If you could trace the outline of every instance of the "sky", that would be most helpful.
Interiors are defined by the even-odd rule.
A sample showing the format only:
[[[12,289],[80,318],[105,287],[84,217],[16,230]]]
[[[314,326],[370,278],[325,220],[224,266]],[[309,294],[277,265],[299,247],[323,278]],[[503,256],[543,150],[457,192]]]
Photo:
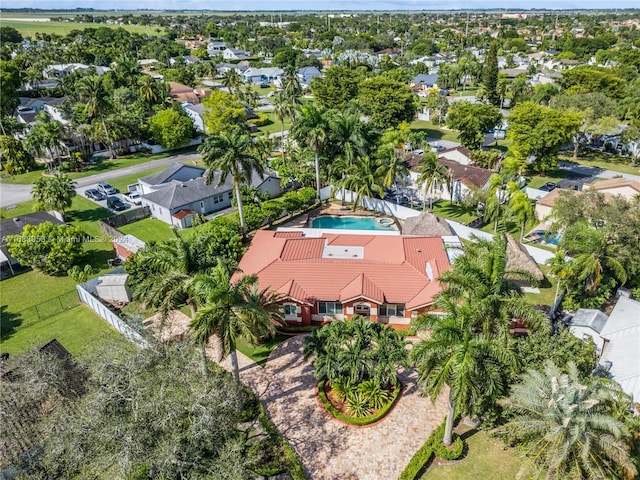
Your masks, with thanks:
[[[525,0],[435,0],[431,1],[419,0],[322,0],[231,0],[227,1],[213,0],[101,0],[15,0],[3,3],[5,8],[72,9],[78,8],[111,9],[187,9],[234,10],[324,10],[441,10],[464,9],[486,9],[507,8],[511,11],[530,8],[545,9],[633,8],[640,9],[640,0],[614,0],[607,2],[592,0],[541,0],[537,1]]]

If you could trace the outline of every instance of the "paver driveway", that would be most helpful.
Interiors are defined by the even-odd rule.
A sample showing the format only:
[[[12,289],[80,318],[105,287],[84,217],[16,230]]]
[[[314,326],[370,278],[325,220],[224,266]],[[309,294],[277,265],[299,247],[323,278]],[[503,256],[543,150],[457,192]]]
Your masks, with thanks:
[[[302,337],[294,337],[279,345],[271,354],[265,368],[261,368],[238,352],[242,382],[251,387],[263,401],[272,420],[298,454],[311,479],[316,480],[396,480],[413,455],[422,445],[429,435],[443,420],[447,412],[445,396],[441,396],[434,405],[428,398],[421,397],[417,391],[415,371],[403,371],[400,376],[405,388],[405,392],[391,413],[382,423],[372,427],[356,429],[345,426],[327,417],[317,404],[315,392],[316,381],[312,366],[302,360]],[[228,369],[228,360],[222,364]]]

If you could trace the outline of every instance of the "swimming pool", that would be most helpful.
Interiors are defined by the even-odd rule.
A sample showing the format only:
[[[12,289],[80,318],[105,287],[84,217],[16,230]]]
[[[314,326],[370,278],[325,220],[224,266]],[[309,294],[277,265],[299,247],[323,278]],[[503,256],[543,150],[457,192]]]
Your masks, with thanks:
[[[312,228],[339,229],[364,230],[376,230],[393,231],[393,220],[384,218],[379,220],[371,217],[334,216],[324,215],[313,219],[312,224]]]
[[[555,233],[553,234],[545,234],[544,239],[545,243],[557,246],[559,242],[562,238],[562,234],[560,233]]]

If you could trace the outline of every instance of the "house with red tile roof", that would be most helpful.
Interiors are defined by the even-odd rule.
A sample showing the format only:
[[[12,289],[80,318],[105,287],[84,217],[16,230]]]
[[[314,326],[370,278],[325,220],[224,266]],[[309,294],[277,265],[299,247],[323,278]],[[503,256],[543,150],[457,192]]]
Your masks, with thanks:
[[[302,231],[272,231],[260,230],[256,234],[239,266],[243,274],[256,274],[261,288],[268,288],[283,295],[282,304],[286,322],[290,325],[305,325],[320,324],[337,319],[350,318],[355,314],[367,316],[373,321],[400,326],[409,324],[412,319],[432,308],[435,296],[441,289],[438,276],[451,267],[442,237],[360,234],[337,234],[319,231],[317,236],[308,236]]]

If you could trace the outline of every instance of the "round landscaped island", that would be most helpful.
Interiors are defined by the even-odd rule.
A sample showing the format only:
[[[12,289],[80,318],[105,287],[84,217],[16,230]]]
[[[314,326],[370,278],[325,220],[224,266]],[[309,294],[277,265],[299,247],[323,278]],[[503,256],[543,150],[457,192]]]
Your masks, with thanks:
[[[317,386],[317,393],[320,406],[327,414],[343,424],[358,427],[372,426],[381,422],[391,411],[400,398],[403,386],[399,383],[384,389],[371,381],[365,381],[356,387],[334,382],[333,388],[328,380],[322,379]]]

